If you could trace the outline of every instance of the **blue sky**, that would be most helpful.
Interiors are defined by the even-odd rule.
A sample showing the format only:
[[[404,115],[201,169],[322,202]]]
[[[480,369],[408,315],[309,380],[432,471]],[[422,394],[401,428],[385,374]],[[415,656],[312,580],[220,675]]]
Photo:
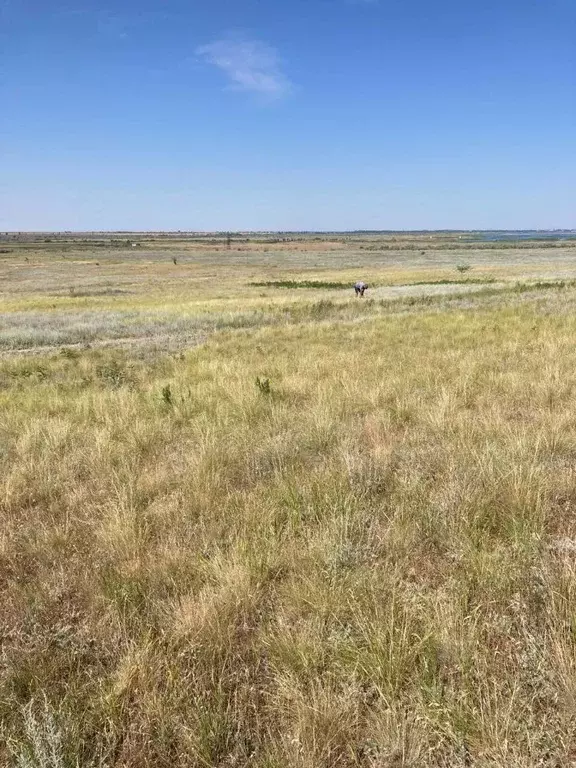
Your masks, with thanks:
[[[233,0],[74,0],[0,0],[0,230],[164,229],[267,229],[576,228],[576,0]]]

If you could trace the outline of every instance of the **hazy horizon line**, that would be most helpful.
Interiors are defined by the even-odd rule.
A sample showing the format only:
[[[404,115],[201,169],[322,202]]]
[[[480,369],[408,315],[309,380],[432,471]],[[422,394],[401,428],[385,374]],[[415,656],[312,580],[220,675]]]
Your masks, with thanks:
[[[270,234],[410,234],[433,233],[464,233],[487,232],[507,232],[576,233],[576,228],[568,227],[538,228],[442,228],[428,229],[424,228],[406,229],[349,229],[345,230],[329,229],[280,229],[276,230],[266,229],[248,229],[244,230],[224,229],[65,229],[22,229],[14,230],[6,229],[0,230],[0,235],[49,234],[57,235],[62,234],[186,234],[208,235],[219,234],[225,235]]]

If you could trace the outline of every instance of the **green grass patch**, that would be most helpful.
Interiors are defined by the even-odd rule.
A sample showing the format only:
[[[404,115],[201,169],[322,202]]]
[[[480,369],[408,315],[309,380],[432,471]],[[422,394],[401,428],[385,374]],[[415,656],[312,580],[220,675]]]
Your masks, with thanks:
[[[275,281],[253,282],[249,285],[256,287],[276,288],[295,289],[352,289],[354,285],[348,282],[328,281],[318,281],[304,280],[300,281],[292,280],[284,280],[282,281]]]
[[[403,287],[412,286],[437,285],[456,285],[479,284],[488,284],[496,282],[495,278],[478,278],[456,279],[448,279],[426,280],[399,284]]]
[[[556,280],[554,281],[539,281],[532,283],[518,283],[515,287],[514,291],[521,293],[530,291],[534,291],[546,289],[563,289],[576,286],[576,280]]]
[[[312,280],[281,280],[279,281],[272,281],[254,282],[250,283],[251,286],[265,288],[296,289],[353,289],[353,284],[349,282]],[[445,278],[447,279],[427,280],[397,284],[390,284],[390,287],[401,287],[430,285],[489,284],[497,281],[493,278],[478,278],[456,279]],[[369,283],[369,288],[383,287],[379,283]]]

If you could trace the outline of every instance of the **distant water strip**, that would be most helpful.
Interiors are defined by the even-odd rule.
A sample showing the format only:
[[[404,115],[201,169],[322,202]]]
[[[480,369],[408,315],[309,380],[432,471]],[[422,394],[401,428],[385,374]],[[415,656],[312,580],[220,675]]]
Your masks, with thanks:
[[[536,230],[534,231],[485,231],[462,236],[462,239],[468,241],[514,241],[537,240],[576,240],[576,231],[572,230],[540,231]]]

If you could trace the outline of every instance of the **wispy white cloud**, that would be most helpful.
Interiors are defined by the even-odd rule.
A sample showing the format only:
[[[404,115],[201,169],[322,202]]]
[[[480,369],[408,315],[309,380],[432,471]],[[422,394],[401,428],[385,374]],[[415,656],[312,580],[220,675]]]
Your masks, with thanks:
[[[286,75],[282,72],[280,59],[276,50],[265,42],[237,35],[222,38],[196,48],[196,54],[223,71],[227,76],[233,89],[257,93],[268,98],[278,99],[288,94],[292,88],[292,84]]]
[[[125,40],[129,37],[128,30],[128,22],[120,14],[116,14],[108,11],[100,11],[97,21],[98,33],[106,37],[117,40]]]

